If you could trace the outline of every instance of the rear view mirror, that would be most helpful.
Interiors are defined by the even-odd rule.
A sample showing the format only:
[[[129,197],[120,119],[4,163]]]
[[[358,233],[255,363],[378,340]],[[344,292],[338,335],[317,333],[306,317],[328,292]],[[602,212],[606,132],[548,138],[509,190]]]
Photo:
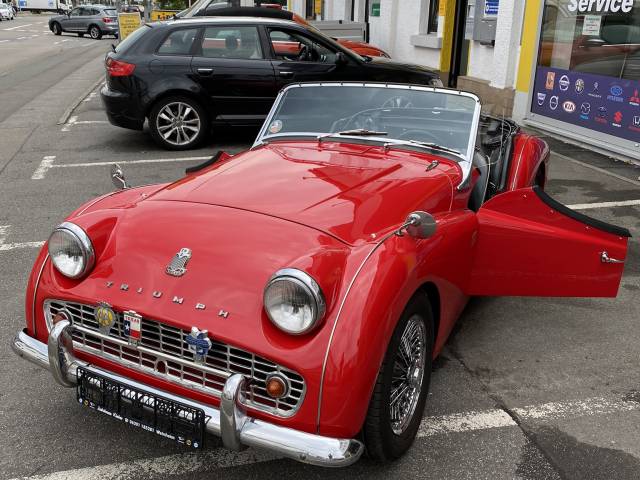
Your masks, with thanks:
[[[348,63],[348,61],[346,55],[342,52],[337,52],[335,57],[335,61],[336,65],[343,65],[347,63]]]

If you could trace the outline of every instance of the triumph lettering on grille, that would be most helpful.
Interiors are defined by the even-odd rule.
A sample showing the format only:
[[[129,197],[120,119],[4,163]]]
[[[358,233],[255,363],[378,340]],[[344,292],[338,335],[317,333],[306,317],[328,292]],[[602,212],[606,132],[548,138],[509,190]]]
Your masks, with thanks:
[[[172,276],[180,277],[186,273],[186,265],[191,257],[191,250],[188,248],[182,248],[175,256],[167,267],[166,269],[166,273]]]

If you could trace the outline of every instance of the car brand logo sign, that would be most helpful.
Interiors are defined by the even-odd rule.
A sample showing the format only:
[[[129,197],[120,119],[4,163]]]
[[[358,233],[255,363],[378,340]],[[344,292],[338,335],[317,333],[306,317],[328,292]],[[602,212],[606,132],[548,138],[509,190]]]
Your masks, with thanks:
[[[566,91],[568,88],[570,84],[570,81],[568,76],[566,75],[562,75],[559,81],[559,87],[561,91]]]
[[[110,305],[104,302],[100,302],[94,309],[94,315],[95,319],[98,324],[99,331],[107,336],[112,327],[115,323],[117,317]]]
[[[570,101],[565,101],[562,106],[563,106],[564,111],[568,113],[573,113],[576,109],[576,104]]]
[[[620,124],[622,122],[623,116],[621,112],[620,111],[616,111],[614,115],[613,119],[616,124]]]
[[[166,273],[172,276],[180,277],[186,273],[186,265],[192,255],[191,249],[187,248],[182,248],[175,256],[170,263],[166,268]]]
[[[555,81],[555,72],[549,71],[547,74],[546,80],[545,87],[548,90],[553,90]]]
[[[585,102],[581,104],[581,113],[584,115],[586,115],[590,113],[590,104],[586,102]]]
[[[124,333],[128,340],[129,344],[135,345],[138,344],[141,338],[141,327],[142,317],[134,311],[123,311],[124,325]]]
[[[547,94],[545,93],[537,93],[537,102],[539,106],[542,106],[544,104]]]
[[[640,127],[640,116],[634,116],[633,119],[633,125],[636,127]]]
[[[554,96],[550,97],[549,105],[552,111],[557,109],[559,100],[558,96]]]
[[[185,339],[189,350],[193,352],[195,361],[203,364],[212,345],[212,341],[208,338],[208,330],[200,330],[196,327],[192,327],[191,332]]]
[[[619,85],[615,85],[611,87],[610,91],[611,95],[615,96],[619,96],[622,95],[623,90],[622,87],[618,86]]]
[[[606,117],[607,109],[604,107],[602,106],[598,108],[598,116],[602,118]]]
[[[585,87],[585,83],[583,79],[577,79],[575,83],[575,89],[576,93],[580,94],[583,93]]]

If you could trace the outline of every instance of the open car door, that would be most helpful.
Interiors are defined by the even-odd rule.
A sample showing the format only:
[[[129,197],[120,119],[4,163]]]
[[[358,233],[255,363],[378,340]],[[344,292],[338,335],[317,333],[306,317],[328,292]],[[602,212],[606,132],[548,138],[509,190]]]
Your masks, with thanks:
[[[514,296],[616,297],[619,286],[627,251],[628,238],[632,235],[627,229],[611,225],[573,211],[553,199],[537,186],[505,192],[490,199],[477,212],[478,227],[473,265],[467,293],[471,295]]]

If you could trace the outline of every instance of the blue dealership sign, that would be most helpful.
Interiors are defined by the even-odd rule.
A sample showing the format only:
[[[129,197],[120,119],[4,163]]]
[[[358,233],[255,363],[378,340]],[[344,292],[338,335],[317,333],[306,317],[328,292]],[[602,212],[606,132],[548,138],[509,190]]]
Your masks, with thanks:
[[[638,81],[572,71],[557,68],[537,67],[531,109],[533,113],[636,142],[640,142],[640,82]]]
[[[484,13],[485,16],[495,16],[498,14],[499,4],[499,0],[485,0],[485,4]]]

